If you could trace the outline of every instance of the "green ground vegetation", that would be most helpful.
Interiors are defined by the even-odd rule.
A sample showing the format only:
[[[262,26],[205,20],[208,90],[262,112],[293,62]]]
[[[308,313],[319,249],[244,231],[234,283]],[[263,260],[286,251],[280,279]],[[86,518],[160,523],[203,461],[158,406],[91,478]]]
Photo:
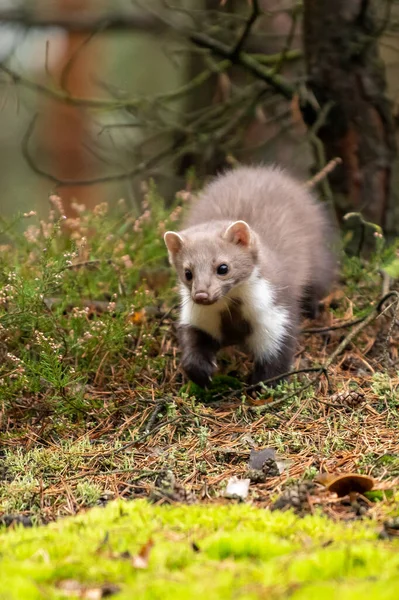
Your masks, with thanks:
[[[144,501],[112,502],[104,509],[96,508],[83,515],[58,521],[45,527],[17,530],[0,533],[1,561],[0,599],[5,600],[76,597],[98,598],[115,593],[115,598],[172,599],[194,599],[206,594],[208,599],[239,598],[252,599],[269,598],[361,600],[366,595],[376,600],[397,598],[399,591],[399,563],[398,542],[379,540],[374,522],[335,523],[319,515],[299,518],[292,513],[271,512],[249,506],[238,505],[226,506],[154,507]]]

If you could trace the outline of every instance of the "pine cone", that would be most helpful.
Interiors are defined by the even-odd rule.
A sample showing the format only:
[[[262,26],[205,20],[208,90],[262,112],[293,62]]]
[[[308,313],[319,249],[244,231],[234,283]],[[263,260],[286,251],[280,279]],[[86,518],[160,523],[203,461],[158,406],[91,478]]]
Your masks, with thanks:
[[[255,484],[260,483],[265,483],[266,480],[266,476],[263,470],[255,469],[248,469],[245,475],[245,477],[250,479],[252,484],[253,483]]]
[[[277,464],[274,458],[270,457],[265,460],[263,464],[261,469],[252,468],[248,469],[246,473],[246,477],[250,479],[252,483],[265,483],[266,479],[269,478],[279,476],[280,474]]]
[[[381,539],[397,539],[399,536],[399,517],[394,517],[387,520],[383,523],[383,530],[380,532],[379,537]]]
[[[365,396],[363,392],[356,390],[349,390],[351,391],[346,391],[335,394],[330,398],[332,402],[336,403],[351,409],[355,409],[359,407],[365,400]]]
[[[266,459],[262,467],[262,471],[265,475],[267,477],[275,477],[280,475],[280,472],[277,465],[276,461],[272,458],[267,458],[269,459]]]
[[[171,471],[163,471],[158,476],[155,482],[155,488],[150,496],[150,501],[155,502],[161,501],[163,503],[177,503],[192,504],[196,502],[196,499],[194,494],[186,490],[183,486],[175,477]]]
[[[296,484],[286,489],[271,507],[271,510],[286,510],[292,507],[297,514],[309,511],[308,495],[314,490],[314,482],[301,482],[303,483]]]

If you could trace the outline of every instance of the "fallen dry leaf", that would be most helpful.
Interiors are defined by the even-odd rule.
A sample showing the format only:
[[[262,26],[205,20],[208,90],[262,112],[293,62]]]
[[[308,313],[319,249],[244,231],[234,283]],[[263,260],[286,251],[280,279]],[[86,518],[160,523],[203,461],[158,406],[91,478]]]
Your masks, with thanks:
[[[143,309],[139,311],[135,311],[133,314],[129,315],[128,320],[129,322],[135,325],[139,325],[145,322],[146,320],[146,311]]]
[[[138,569],[144,569],[148,567],[148,563],[151,550],[154,544],[153,540],[150,538],[143,546],[140,550],[138,554],[132,557],[131,561],[133,566]]]

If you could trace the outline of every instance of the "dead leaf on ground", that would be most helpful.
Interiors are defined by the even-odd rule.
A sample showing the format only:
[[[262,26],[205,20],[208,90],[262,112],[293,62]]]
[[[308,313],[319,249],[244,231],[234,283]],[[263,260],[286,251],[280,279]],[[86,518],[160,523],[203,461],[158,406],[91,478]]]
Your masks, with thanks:
[[[151,537],[142,547],[137,555],[134,555],[131,560],[133,566],[137,569],[146,569],[148,566],[149,558],[151,550],[154,544],[154,543]]]
[[[146,313],[145,309],[141,309],[143,310],[136,311],[132,314],[128,316],[128,322],[135,325],[139,325],[145,322],[146,320]]]
[[[267,399],[263,398],[249,397],[248,399],[248,403],[252,406],[263,406],[271,402],[275,399],[273,396],[269,396]],[[255,394],[257,392],[254,392],[254,396]]]

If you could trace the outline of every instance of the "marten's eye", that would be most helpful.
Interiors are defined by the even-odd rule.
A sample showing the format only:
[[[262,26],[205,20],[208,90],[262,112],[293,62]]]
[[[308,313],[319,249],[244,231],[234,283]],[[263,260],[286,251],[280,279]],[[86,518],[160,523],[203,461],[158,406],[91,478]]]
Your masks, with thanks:
[[[192,271],[188,269],[186,269],[185,272],[185,276],[187,281],[191,281],[193,277]]]
[[[222,264],[218,266],[217,270],[217,274],[220,275],[225,275],[228,273],[229,269],[227,265],[226,264]]]

